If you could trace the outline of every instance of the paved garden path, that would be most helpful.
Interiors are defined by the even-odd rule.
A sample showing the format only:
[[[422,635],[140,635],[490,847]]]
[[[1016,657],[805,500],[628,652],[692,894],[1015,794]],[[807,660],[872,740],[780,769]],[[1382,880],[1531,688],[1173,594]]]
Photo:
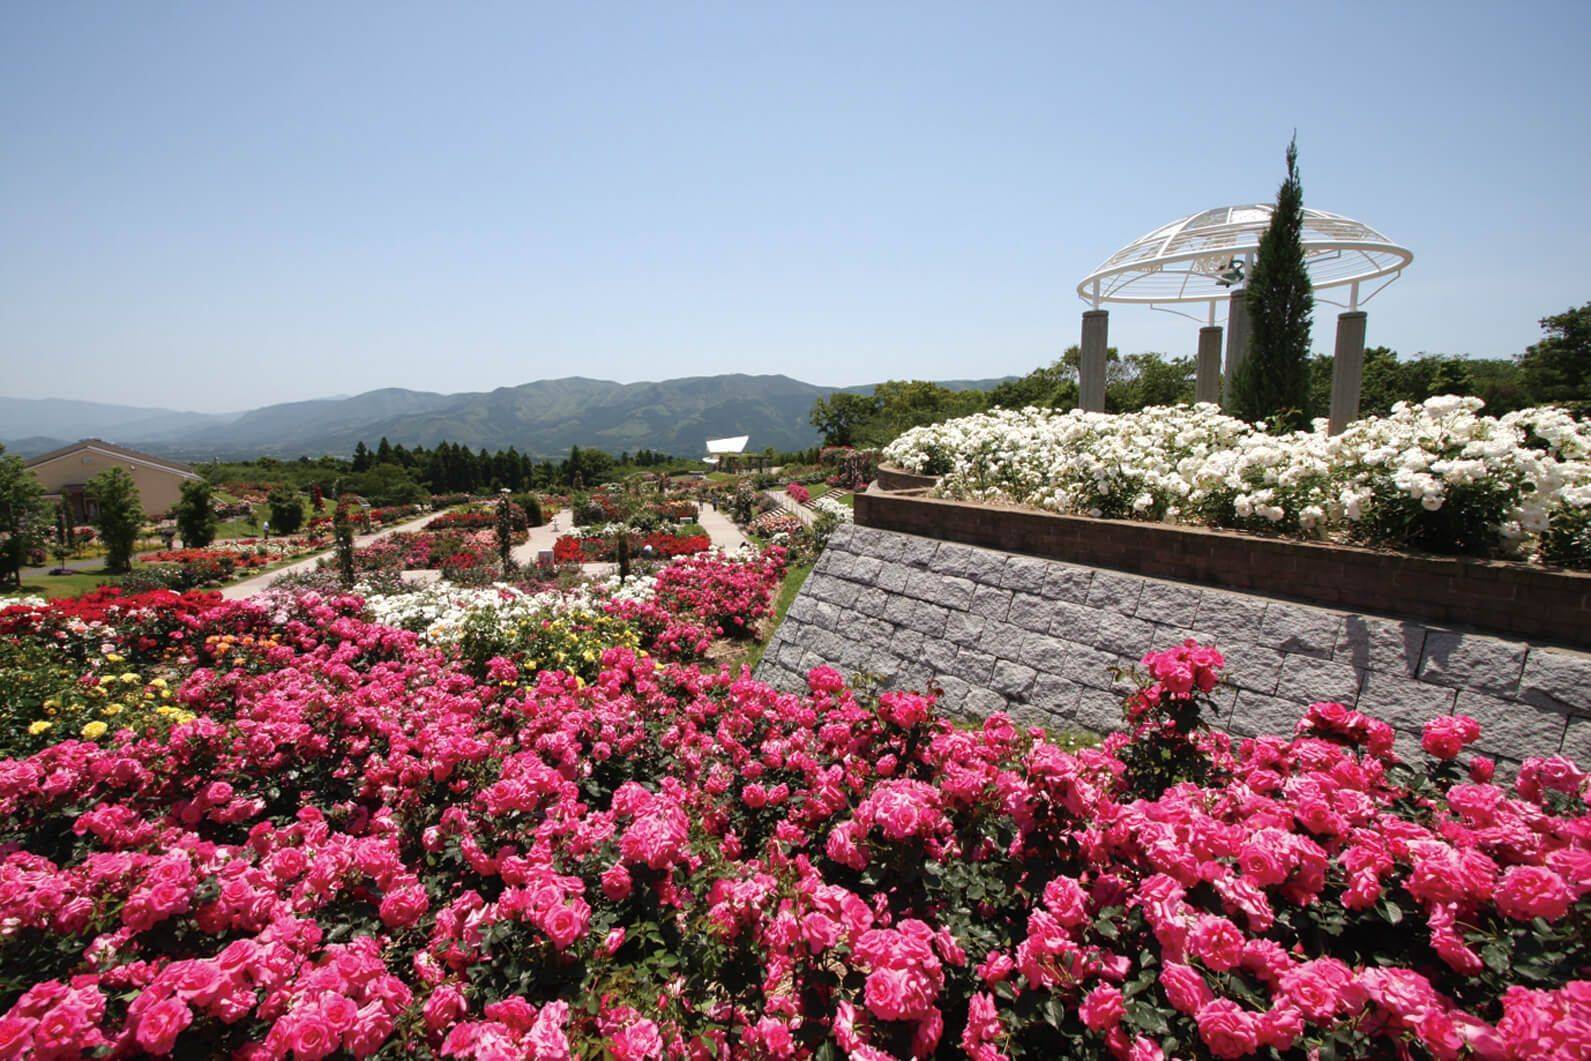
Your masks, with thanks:
[[[748,541],[734,522],[716,508],[703,503],[699,508],[699,516],[698,521],[707,532],[713,545],[729,552],[734,552],[747,545]]]
[[[222,589],[223,598],[236,599],[250,596],[267,588],[272,581],[280,575],[313,570],[321,559],[331,555],[331,551],[323,551],[296,562],[261,574]],[[355,548],[365,547],[392,533],[417,531],[422,529],[427,522],[441,513],[429,512],[406,522],[354,537]]]

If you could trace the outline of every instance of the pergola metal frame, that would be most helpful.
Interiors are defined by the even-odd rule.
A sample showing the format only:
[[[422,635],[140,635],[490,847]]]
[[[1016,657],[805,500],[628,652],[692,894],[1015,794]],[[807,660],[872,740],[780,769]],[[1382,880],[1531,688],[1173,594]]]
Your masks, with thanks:
[[[1114,253],[1076,285],[1078,297],[1098,310],[1105,303],[1136,304],[1201,320],[1177,306],[1206,302],[1208,323],[1215,324],[1217,306],[1228,299],[1232,290],[1222,282],[1222,274],[1235,259],[1243,262],[1245,275],[1253,266],[1260,240],[1271,219],[1273,204],[1263,203],[1219,207],[1188,216],[1154,230]],[[1413,253],[1362,222],[1322,210],[1304,208],[1302,243],[1312,284],[1319,300],[1354,311],[1396,280],[1413,259]],[[1348,287],[1347,302],[1319,295],[1320,291]]]

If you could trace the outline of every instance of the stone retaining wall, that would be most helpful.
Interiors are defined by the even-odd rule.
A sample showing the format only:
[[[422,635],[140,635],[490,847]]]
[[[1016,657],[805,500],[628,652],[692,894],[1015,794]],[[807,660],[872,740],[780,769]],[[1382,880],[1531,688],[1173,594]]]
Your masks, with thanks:
[[[1004,709],[1020,720],[1052,727],[1106,731],[1119,726],[1121,696],[1131,685],[1112,678],[1112,668],[1130,667],[1151,647],[1166,647],[1189,637],[1216,644],[1227,656],[1229,686],[1219,690],[1220,723],[1237,734],[1290,733],[1303,705],[1316,700],[1338,700],[1394,724],[1405,752],[1415,748],[1422,724],[1434,715],[1458,711],[1478,718],[1485,731],[1479,749],[1507,763],[1559,752],[1591,764],[1591,656],[1429,624],[1310,606],[1260,595],[997,551],[864,526],[840,526],[768,647],[757,676],[785,689],[799,687],[807,670],[821,664],[877,676],[886,687],[919,688],[936,681],[949,711],[970,716]]]

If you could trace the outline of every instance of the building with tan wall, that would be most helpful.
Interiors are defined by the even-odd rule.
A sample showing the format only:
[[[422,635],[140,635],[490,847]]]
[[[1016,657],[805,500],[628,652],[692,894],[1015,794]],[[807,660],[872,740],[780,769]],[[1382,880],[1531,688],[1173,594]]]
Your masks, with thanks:
[[[92,438],[83,440],[31,459],[26,464],[43,486],[50,500],[65,500],[74,522],[90,522],[97,514],[94,503],[84,495],[84,488],[92,477],[114,467],[121,467],[131,475],[138,489],[143,509],[147,516],[157,516],[171,511],[178,501],[183,482],[202,478],[189,466]]]

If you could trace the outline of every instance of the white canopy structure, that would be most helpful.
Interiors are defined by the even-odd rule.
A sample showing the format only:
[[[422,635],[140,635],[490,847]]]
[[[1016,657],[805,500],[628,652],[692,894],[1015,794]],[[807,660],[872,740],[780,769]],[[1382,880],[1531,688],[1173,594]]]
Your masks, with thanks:
[[[1165,224],[1116,252],[1076,285],[1077,295],[1096,310],[1104,303],[1141,304],[1194,316],[1174,306],[1190,303],[1208,302],[1209,322],[1214,323],[1216,306],[1225,301],[1253,265],[1261,237],[1271,221],[1272,203],[1217,207]],[[1412,253],[1361,221],[1306,207],[1301,238],[1312,285],[1320,300],[1354,309],[1395,280],[1412,261]],[[1322,290],[1348,286],[1348,301],[1340,302],[1318,295]],[[1373,289],[1362,295],[1361,285],[1374,283]]]
[[[716,455],[730,455],[743,453],[749,441],[749,436],[736,436],[727,438],[707,440],[706,444],[709,454]]]
[[[1079,407],[1096,412],[1105,409],[1105,368],[1108,345],[1108,303],[1145,305],[1185,316],[1206,325],[1199,331],[1195,400],[1217,402],[1223,397],[1223,375],[1228,384],[1247,355],[1249,326],[1243,284],[1255,264],[1261,239],[1272,221],[1272,203],[1221,206],[1184,217],[1156,229],[1117,251],[1079,282],[1075,292],[1090,308],[1084,312],[1079,370]],[[1359,307],[1392,283],[1413,260],[1413,253],[1362,222],[1318,209],[1304,208],[1300,240],[1316,300],[1345,308],[1338,317],[1330,421],[1335,434],[1357,415],[1362,376],[1366,315]],[[1221,366],[1223,329],[1216,324],[1221,305],[1227,305],[1224,374]],[[1345,301],[1321,293],[1346,288]],[[1203,313],[1188,311],[1202,302]]]

